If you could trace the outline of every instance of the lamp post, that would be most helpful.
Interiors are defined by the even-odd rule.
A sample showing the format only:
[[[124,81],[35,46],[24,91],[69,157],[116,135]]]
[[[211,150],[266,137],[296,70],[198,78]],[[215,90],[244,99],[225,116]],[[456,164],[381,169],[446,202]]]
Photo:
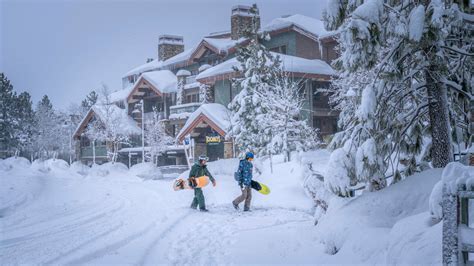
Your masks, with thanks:
[[[144,101],[143,99],[140,101],[141,105],[141,113],[142,119],[141,123],[142,137],[142,163],[146,162],[145,161],[145,151],[144,128],[145,119],[144,116]]]
[[[142,162],[145,162],[145,152],[144,127],[145,120],[144,117],[144,101],[142,98],[139,103],[136,104],[134,110],[131,112],[136,114],[140,112],[141,114],[141,122],[142,148]],[[140,110],[138,109],[139,107],[140,109]]]

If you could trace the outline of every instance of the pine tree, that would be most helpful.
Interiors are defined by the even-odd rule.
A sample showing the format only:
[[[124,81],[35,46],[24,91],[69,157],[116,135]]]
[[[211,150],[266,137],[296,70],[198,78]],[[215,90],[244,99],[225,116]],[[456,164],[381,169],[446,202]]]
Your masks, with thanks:
[[[87,112],[93,105],[97,103],[98,98],[98,94],[93,90],[94,91],[91,91],[81,103],[81,105],[86,111]]]
[[[455,116],[455,120],[466,120],[466,116],[459,112],[459,106],[465,106],[465,98],[471,98],[469,86],[472,75],[468,69],[472,62],[472,45],[462,41],[470,37],[458,29],[462,26],[462,15],[457,6],[451,2],[427,1],[425,6],[416,1],[393,2],[369,0],[364,2],[331,0],[324,15],[327,25],[331,30],[339,27],[341,56],[335,64],[339,74],[333,85],[334,95],[333,100],[341,111],[339,126],[344,130],[335,136],[332,144],[333,148],[342,147],[349,140],[352,147],[349,151],[357,153],[355,164],[359,181],[368,182],[370,188],[379,189],[385,186],[383,179],[387,169],[391,168],[395,180],[399,180],[398,164],[403,160],[407,165],[405,174],[410,174],[417,168],[418,158],[424,144],[423,137],[431,135],[431,155],[433,166],[442,167],[452,160],[452,151],[448,115]],[[447,91],[448,87],[456,92],[453,95]],[[459,101],[457,95],[463,95],[463,100]]]
[[[262,104],[263,100],[258,92],[262,92],[268,89],[270,82],[275,80],[280,67],[280,62],[261,44],[260,39],[268,37],[258,33],[258,10],[255,4],[251,9],[253,16],[252,23],[246,34],[250,41],[248,45],[238,49],[237,59],[240,63],[240,69],[237,70],[243,73],[243,78],[238,78],[233,81],[233,86],[237,88],[239,92],[229,105],[229,109],[232,111],[231,124],[233,125],[230,134],[234,138],[238,148],[242,151],[248,150],[263,154],[265,149],[263,148],[271,141],[270,136],[261,134],[263,130],[262,125],[257,122],[256,117],[269,111]]]
[[[35,119],[37,127],[37,134],[35,137],[35,141],[34,148],[38,155],[40,159],[52,158],[57,156],[57,152],[59,148],[57,140],[57,130],[59,121],[58,120],[56,114],[50,101],[47,95],[44,95],[40,102],[37,105],[35,113]]]
[[[18,95],[17,101],[16,116],[18,119],[18,127],[16,131],[15,136],[17,140],[19,150],[23,152],[27,158],[33,151],[33,147],[34,137],[36,133],[36,127],[35,114],[33,110],[31,98],[30,94],[27,92],[23,92]]]
[[[16,94],[13,90],[13,86],[5,75],[4,73],[0,73],[0,147],[1,157],[6,157],[10,155],[13,150],[17,147],[17,142],[15,138],[15,129],[17,122],[12,111],[15,107],[15,102]]]

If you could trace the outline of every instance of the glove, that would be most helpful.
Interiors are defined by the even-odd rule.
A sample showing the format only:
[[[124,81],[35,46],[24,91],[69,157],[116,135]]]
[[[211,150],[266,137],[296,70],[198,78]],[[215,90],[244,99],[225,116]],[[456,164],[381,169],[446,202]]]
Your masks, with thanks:
[[[212,182],[214,188],[216,185],[216,181],[215,180],[213,181]]]

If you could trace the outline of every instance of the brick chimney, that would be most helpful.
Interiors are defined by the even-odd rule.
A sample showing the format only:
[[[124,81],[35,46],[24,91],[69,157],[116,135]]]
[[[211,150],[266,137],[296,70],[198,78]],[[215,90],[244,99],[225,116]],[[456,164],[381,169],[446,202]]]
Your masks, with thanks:
[[[245,37],[245,32],[249,30],[253,25],[252,21],[255,14],[257,19],[256,23],[258,30],[260,27],[260,20],[259,11],[255,3],[253,6],[239,5],[232,7],[231,20],[231,39],[236,40],[242,37]]]
[[[168,35],[161,35],[159,36],[158,47],[158,60],[160,61],[164,61],[184,51],[184,43],[183,38],[182,36]]]

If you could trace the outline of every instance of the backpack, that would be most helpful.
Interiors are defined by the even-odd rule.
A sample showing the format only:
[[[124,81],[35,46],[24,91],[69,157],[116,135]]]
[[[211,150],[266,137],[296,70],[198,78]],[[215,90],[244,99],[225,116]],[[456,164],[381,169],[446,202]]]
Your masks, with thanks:
[[[237,171],[234,172],[234,177],[235,181],[240,182],[241,182],[241,176],[239,172],[240,164],[241,161],[239,161],[239,165]]]

